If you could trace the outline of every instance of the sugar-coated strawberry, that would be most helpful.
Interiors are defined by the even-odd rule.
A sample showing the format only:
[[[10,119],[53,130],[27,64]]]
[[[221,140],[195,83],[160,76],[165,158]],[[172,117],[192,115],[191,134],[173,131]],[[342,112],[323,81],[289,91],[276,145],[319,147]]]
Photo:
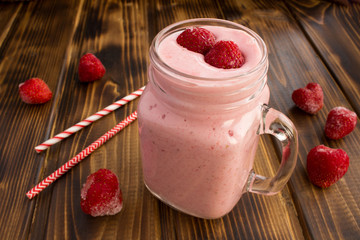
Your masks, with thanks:
[[[328,138],[336,140],[344,137],[350,133],[354,130],[357,122],[357,117],[356,113],[344,107],[335,107],[328,114],[325,126],[325,134]]]
[[[119,184],[117,176],[111,171],[107,169],[100,169],[92,174],[88,176],[86,181],[81,190],[81,207],[84,212],[94,217],[98,216],[111,215],[116,214],[121,211],[122,207],[122,193]]]
[[[218,68],[228,69],[235,68],[240,68],[245,62],[245,58],[240,50],[239,46],[235,43],[232,41],[218,41],[214,46],[205,56],[205,62],[206,62],[211,65]]]
[[[296,90],[292,93],[292,99],[296,105],[297,106],[304,111],[311,114],[316,114],[323,106],[323,92],[321,86],[317,83],[309,83],[305,88],[301,88]]]
[[[30,104],[40,104],[44,103],[48,101],[52,98],[52,93],[48,86],[42,79],[38,78],[32,78],[20,84],[19,85],[19,93],[21,98],[23,102]]]
[[[97,57],[90,53],[88,53],[81,57],[79,64],[78,69],[79,80],[82,82],[90,82],[101,79],[104,75],[106,71],[105,68],[101,62]]]
[[[185,30],[178,36],[176,40],[178,44],[182,46],[191,51],[203,54],[206,54],[215,44],[215,35],[206,29],[198,27],[190,27]]]
[[[347,171],[349,166],[349,158],[347,154],[344,150],[340,149],[334,149],[327,147],[323,145],[319,145],[310,150],[307,157],[307,172],[310,180],[313,184],[322,188],[326,188],[330,186],[342,178]]]

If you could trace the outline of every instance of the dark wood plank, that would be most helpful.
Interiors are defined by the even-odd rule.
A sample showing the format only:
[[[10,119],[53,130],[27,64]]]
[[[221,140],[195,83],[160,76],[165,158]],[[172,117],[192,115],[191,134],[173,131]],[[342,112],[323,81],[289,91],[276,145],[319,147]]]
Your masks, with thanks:
[[[47,125],[52,113],[52,106],[56,104],[56,89],[64,58],[64,54],[68,44],[71,31],[68,27],[73,21],[73,14],[76,10],[78,3],[70,1],[61,5],[51,1],[45,2],[34,1],[30,3],[21,5],[20,9],[15,8],[17,13],[7,25],[10,30],[4,29],[3,34],[8,34],[4,37],[0,50],[0,117],[0,131],[1,135],[0,142],[1,146],[0,153],[0,170],[2,199],[0,207],[1,214],[0,221],[2,239],[23,239],[27,238],[36,201],[29,201],[24,194],[38,180],[38,176],[44,161],[44,155],[37,155],[33,147],[43,140],[47,130]],[[54,98],[44,105],[34,106],[23,103],[18,96],[18,84],[34,76],[43,78],[54,94]],[[66,18],[64,12],[68,13]]]
[[[6,37],[7,37],[12,25],[17,17],[19,12],[22,7],[22,3],[12,4],[4,3],[0,3],[0,14],[1,18],[0,25],[0,49],[2,44],[2,43]]]
[[[195,0],[191,1],[133,0],[116,2],[108,1],[32,1],[25,3],[0,4],[0,134],[0,186],[2,197],[0,224],[0,234],[3,239],[304,239],[356,239],[360,234],[360,185],[358,175],[360,169],[358,144],[360,140],[359,124],[353,133],[341,140],[331,141],[324,136],[323,130],[327,114],[330,109],[340,105],[353,109],[359,114],[359,76],[356,70],[359,60],[354,53],[359,51],[359,6],[343,7],[321,1],[306,1],[274,2],[269,0],[255,1],[227,1]],[[299,161],[289,184],[280,194],[269,197],[246,193],[231,213],[221,219],[205,220],[192,217],[174,210],[157,200],[145,189],[142,179],[137,123],[133,123],[30,202],[25,196],[26,191],[94,141],[136,109],[136,100],[38,156],[33,149],[35,145],[50,137],[144,85],[147,81],[148,48],[151,41],[158,31],[170,24],[181,20],[197,17],[212,17],[228,19],[245,25],[256,31],[265,41],[269,49],[270,68],[268,76],[271,93],[271,106],[287,114],[294,122],[299,132]],[[93,218],[84,214],[80,208],[80,190],[87,176],[100,168],[108,168],[118,174],[124,197],[124,210],[115,216]],[[350,167],[344,178],[328,189],[322,190],[312,185],[308,180],[305,169],[307,151],[319,144],[344,149],[350,156]],[[316,115],[310,116],[296,108],[291,99],[292,91],[313,81],[323,85],[326,106]],[[38,106],[23,104],[18,96],[18,84],[33,76],[42,77],[53,91],[54,97],[51,102]],[[88,84],[80,83],[77,78],[77,67],[80,56],[90,51],[98,56],[108,70],[103,80]],[[278,162],[270,160],[278,157],[277,144],[269,137],[262,137],[255,160],[255,170],[264,175],[273,175],[278,167]],[[341,29],[341,34],[335,33],[332,28]]]
[[[329,71],[344,93],[350,103],[359,116],[360,114],[360,73],[359,69],[360,63],[360,22],[359,18],[360,12],[360,4],[352,4],[347,6],[331,3],[325,3],[319,0],[301,1],[292,0],[287,2],[288,7],[294,14],[300,25],[304,30],[307,36],[314,46],[319,56],[324,62]]]
[[[359,115],[360,106],[359,89],[360,84],[358,67],[360,63],[358,56],[359,51],[360,29],[359,21],[360,9],[358,4],[354,4],[347,7],[335,4],[331,4],[318,1],[309,1],[305,3],[298,1],[288,1],[287,5],[305,32],[306,37],[310,40],[315,48],[315,54],[318,54],[333,79],[328,77],[315,79],[325,88],[324,94],[326,103],[321,118],[315,121],[321,121],[320,128],[316,135],[318,136],[314,141],[314,145],[322,143],[337,148],[343,148],[350,156],[350,167],[344,178],[336,185],[326,190],[321,190],[314,187],[310,190],[303,191],[302,194],[298,194],[298,204],[311,200],[312,204],[305,207],[302,214],[303,221],[307,226],[311,236],[315,239],[321,238],[326,239],[357,239],[360,234],[360,204],[359,200],[360,194],[358,172],[360,167],[359,158],[359,127],[350,135],[341,140],[333,141],[326,139],[322,131],[328,111],[335,106],[344,106],[354,110]],[[314,121],[308,122],[303,121],[302,126],[306,127],[310,124],[314,124]],[[307,131],[304,142],[311,138],[311,134]],[[340,86],[331,89],[334,81]],[[305,167],[306,160],[304,155],[304,165]],[[340,91],[342,96],[337,96]],[[305,181],[299,184],[305,185]]]
[[[252,16],[242,18],[241,23],[248,23],[250,27],[260,34],[268,45],[270,65],[269,76],[269,84],[272,94],[270,105],[285,113],[294,121],[299,133],[299,161],[290,182],[290,187],[304,231],[304,235],[308,238],[319,239],[351,239],[360,234],[359,227],[360,218],[359,209],[359,180],[356,174],[359,170],[359,124],[352,134],[340,141],[330,141],[324,135],[324,127],[327,115],[330,109],[340,105],[352,109],[351,104],[333,78],[326,67],[327,63],[318,58],[317,53],[309,43],[307,37],[293,19],[292,13],[287,11],[285,5],[279,4],[271,10],[271,6],[275,5],[270,1],[262,1],[262,4],[258,3],[258,8],[245,13]],[[325,190],[314,187],[308,180],[306,172],[306,158],[309,150],[319,144],[324,144],[331,147],[344,149],[348,154],[351,160],[350,168],[344,178],[335,185]],[[308,82],[319,82],[323,88],[325,97],[323,110],[314,116],[306,114],[295,107],[291,99],[292,90],[305,86]]]
[[[141,165],[139,153],[137,123],[135,122],[101,147],[49,188],[38,196],[39,206],[36,210],[30,239],[52,238],[56,236],[69,239],[117,239],[155,239],[159,237],[160,224],[157,201],[145,189],[142,179]],[[103,1],[82,1],[79,7],[79,21],[75,26],[75,33],[70,43],[66,69],[63,79],[63,84],[59,90],[59,107],[54,118],[54,125],[50,127],[52,134],[59,132],[85,118],[144,85],[146,81],[147,55],[149,44],[147,40],[147,26],[146,1],[111,2]],[[120,214],[113,216],[94,218],[83,213],[80,207],[80,190],[88,175],[94,172],[100,168],[108,168],[118,175],[124,198],[124,207]],[[46,176],[90,144],[136,109],[137,100],[125,106],[57,145],[52,147],[48,152],[46,165],[42,177]],[[102,80],[88,84],[79,83],[77,75],[77,68],[79,59],[85,52],[93,52],[103,63],[108,71]],[[37,232],[44,222],[42,217],[46,217],[44,232]]]

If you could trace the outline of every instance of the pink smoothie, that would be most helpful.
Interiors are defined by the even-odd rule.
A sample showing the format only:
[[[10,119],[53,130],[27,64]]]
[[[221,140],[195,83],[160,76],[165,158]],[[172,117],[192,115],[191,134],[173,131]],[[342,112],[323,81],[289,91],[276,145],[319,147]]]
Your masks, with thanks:
[[[231,40],[238,44],[246,59],[245,65],[238,69],[226,70],[213,67],[206,63],[203,55],[189,51],[176,43],[176,38],[181,32],[173,33],[160,42],[156,50],[161,60],[171,68],[195,77],[189,78],[165,73],[161,71],[152,63],[149,68],[149,77],[150,81],[140,100],[138,108],[139,130],[140,134],[144,181],[149,190],[165,202],[174,207],[192,215],[204,218],[218,218],[228,213],[236,205],[242,194],[250,171],[252,167],[258,141],[257,133],[261,116],[260,111],[260,105],[269,101],[269,90],[266,84],[266,66],[265,73],[247,74],[257,66],[262,59],[263,52],[255,38],[244,31],[214,26],[205,26],[205,28],[214,33],[217,41],[222,40]],[[213,78],[206,81],[202,78]]]
[[[218,76],[222,78],[235,76],[253,69],[259,62],[261,60],[262,54],[258,45],[255,39],[245,32],[223,27],[213,26],[207,26],[202,28],[204,28],[214,33],[217,41],[233,41],[239,46],[246,60],[244,65],[240,68],[236,69],[220,69],[212,66],[205,62],[202,54],[193,52],[188,50],[177,43],[176,39],[181,32],[174,33],[163,40],[159,46],[158,53],[164,62],[171,67],[179,71],[193,76],[202,77],[211,77]]]

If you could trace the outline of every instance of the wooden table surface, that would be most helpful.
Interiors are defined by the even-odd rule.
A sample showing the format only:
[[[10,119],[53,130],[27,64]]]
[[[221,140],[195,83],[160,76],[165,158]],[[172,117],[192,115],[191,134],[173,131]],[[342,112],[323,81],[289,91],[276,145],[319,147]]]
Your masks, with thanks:
[[[0,2],[0,137],[0,239],[360,239],[360,123],[351,134],[340,140],[329,140],[324,135],[324,126],[328,112],[335,106],[345,106],[360,115],[360,4],[345,6],[318,0],[277,1],[227,0],[175,0],[167,1],[125,0],[121,1],[56,0],[48,1]],[[279,194],[269,197],[253,194],[245,194],[233,210],[223,218],[214,220],[203,220],[180,213],[163,204],[148,192],[143,183],[137,124],[133,123],[30,201],[24,193],[82,150],[136,109],[137,99],[39,155],[33,150],[36,145],[146,84],[149,46],[156,33],[167,25],[187,18],[209,17],[226,19],[248,26],[259,34],[268,45],[270,65],[268,81],[271,92],[270,105],[286,114],[295,124],[299,133],[299,153],[297,165],[289,183]],[[80,207],[80,190],[87,176],[100,168],[108,168],[118,175],[124,198],[124,208],[118,215],[94,218],[83,213]],[[350,167],[345,176],[330,188],[322,190],[309,182],[306,171],[306,158],[309,150],[319,144],[344,149],[350,157]],[[314,116],[305,113],[295,107],[291,99],[292,90],[305,86],[309,82],[318,82],[324,90],[324,108]],[[43,78],[53,92],[52,101],[42,105],[28,105],[22,102],[18,93],[18,84],[32,77]],[[102,80],[87,84],[79,82],[77,72],[79,57],[90,51],[102,61],[108,71]],[[262,137],[256,157],[255,170],[264,175],[273,175],[279,163],[268,160],[278,154],[276,143],[270,138]]]

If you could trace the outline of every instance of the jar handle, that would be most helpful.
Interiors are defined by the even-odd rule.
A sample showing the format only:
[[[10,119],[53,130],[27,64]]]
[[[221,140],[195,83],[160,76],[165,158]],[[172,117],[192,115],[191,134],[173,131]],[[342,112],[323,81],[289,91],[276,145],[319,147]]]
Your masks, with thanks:
[[[267,134],[273,135],[280,141],[282,148],[282,157],[279,169],[274,177],[270,178],[258,175],[252,169],[249,175],[247,183],[246,191],[259,194],[272,195],[278,193],[283,188],[290,178],[296,164],[298,151],[298,138],[297,131],[292,122],[282,113],[264,104],[261,108],[262,110],[262,119],[257,133],[258,135]]]

